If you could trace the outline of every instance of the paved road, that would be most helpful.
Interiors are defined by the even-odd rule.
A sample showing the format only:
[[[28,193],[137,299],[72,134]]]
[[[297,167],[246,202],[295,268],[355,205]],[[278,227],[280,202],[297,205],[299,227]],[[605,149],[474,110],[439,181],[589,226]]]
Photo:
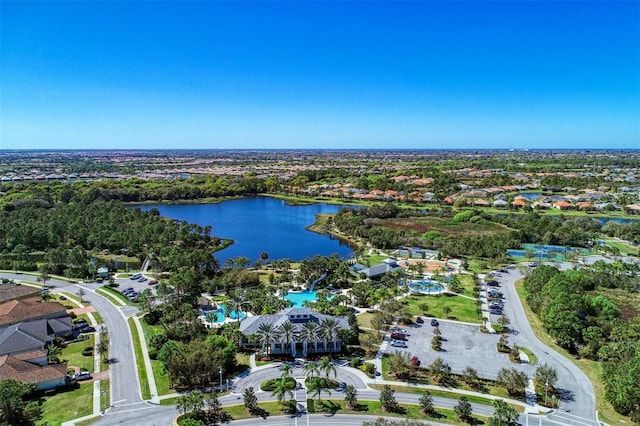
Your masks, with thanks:
[[[511,321],[510,328],[516,331],[509,336],[509,343],[525,347],[533,351],[538,358],[538,363],[546,363],[556,369],[558,374],[557,387],[562,390],[561,411],[570,413],[567,420],[561,420],[566,424],[576,424],[568,419],[578,416],[575,420],[585,424],[597,424],[595,396],[592,384],[584,373],[573,363],[538,340],[532,330],[524,312],[522,305],[515,289],[515,282],[523,276],[518,269],[509,269],[509,273],[502,273],[496,278],[500,284],[500,290],[504,293],[505,301],[504,313],[508,316]]]
[[[111,401],[115,410],[119,407],[142,402],[138,380],[137,367],[133,355],[132,338],[125,316],[131,316],[137,312],[137,308],[131,307],[117,308],[102,296],[93,291],[102,284],[74,284],[52,279],[45,283],[49,286],[75,294],[82,288],[85,292],[83,299],[90,302],[100,314],[109,332],[110,344],[109,352],[112,362],[109,368],[111,393]],[[1,274],[0,277],[23,281],[37,281],[35,276],[16,274]]]

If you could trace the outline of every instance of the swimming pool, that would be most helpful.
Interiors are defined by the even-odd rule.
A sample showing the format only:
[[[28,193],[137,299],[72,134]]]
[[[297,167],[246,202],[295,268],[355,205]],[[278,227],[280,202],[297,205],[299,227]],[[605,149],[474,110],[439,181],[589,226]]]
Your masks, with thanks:
[[[290,292],[283,298],[292,302],[294,308],[299,308],[304,306],[304,302],[308,301],[313,302],[317,300],[316,291],[305,290],[300,292]]]
[[[205,314],[205,318],[209,323],[213,323],[218,324],[223,322],[226,318],[226,311],[225,307],[223,303],[218,304],[219,308],[209,313]],[[235,320],[239,318],[241,319],[246,317],[246,314],[242,312],[236,312],[235,310],[231,310],[228,317]],[[210,321],[211,318],[208,316],[211,314],[215,314],[215,321]]]
[[[416,280],[410,282],[409,287],[412,291],[417,292],[430,294],[443,292],[441,291],[445,290],[443,285],[435,281],[429,280]]]

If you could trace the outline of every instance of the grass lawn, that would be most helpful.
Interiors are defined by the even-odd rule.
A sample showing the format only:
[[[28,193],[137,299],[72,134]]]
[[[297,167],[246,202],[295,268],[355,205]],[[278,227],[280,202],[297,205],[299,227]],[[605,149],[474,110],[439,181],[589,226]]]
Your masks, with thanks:
[[[102,380],[100,381],[101,403],[101,410],[104,410],[110,406],[110,384],[109,380]],[[105,395],[106,392],[106,397]]]
[[[359,327],[366,329],[373,329],[372,324],[371,326],[371,321],[375,314],[366,312],[356,316],[357,322]]]
[[[447,387],[452,390],[428,390],[434,395],[452,398],[457,398],[455,389],[467,390],[503,398],[515,399],[509,396],[505,389],[495,385],[492,380],[482,379],[480,388],[472,388],[465,383],[458,375],[452,374],[452,380]],[[425,365],[424,367],[413,368],[413,375],[408,382],[426,385],[434,385]],[[383,356],[382,361],[382,377],[387,380],[399,380],[389,373],[389,356]],[[424,389],[408,386],[392,386],[393,389],[402,392],[422,394]],[[480,396],[471,396],[468,398],[477,398],[472,401],[491,405],[492,401]],[[376,388],[382,389],[382,385],[377,385]]]
[[[611,424],[631,423],[630,419],[617,413],[604,397],[605,393],[604,385],[602,381],[602,368],[599,362],[584,359],[576,359],[564,349],[557,345],[549,335],[545,331],[539,318],[532,312],[525,299],[527,293],[522,280],[516,282],[516,289],[532,329],[538,339],[548,346],[564,356],[580,368],[587,376],[593,385],[596,396],[596,400],[599,420]]]
[[[457,276],[459,279],[461,284],[462,290],[461,294],[473,297],[473,293],[474,285],[473,276],[468,274],[458,274]]]
[[[612,247],[617,248],[622,256],[623,252],[629,255],[637,256],[639,252],[638,248],[622,242],[610,240],[606,240],[606,245]]]
[[[419,307],[420,304],[425,303],[429,306],[426,315],[444,318],[446,317],[443,312],[443,308],[447,307],[451,310],[447,319],[480,324],[482,320],[478,318],[476,300],[447,294],[437,295],[414,294],[399,300],[401,303],[406,304],[411,315],[425,315],[425,314]]]
[[[150,399],[151,397],[150,391],[148,386],[144,386],[147,382],[147,375],[146,368],[144,363],[141,345],[139,335],[136,327],[134,323],[132,318],[128,318],[128,324],[132,335],[136,360],[137,369],[142,393],[142,399]]]
[[[317,399],[313,400],[308,400],[308,411],[311,413],[328,412],[326,413],[346,414],[409,418],[429,420],[436,420],[440,422],[455,424],[461,424],[454,411],[449,409],[439,408],[435,410],[439,413],[435,416],[426,416],[420,412],[420,406],[412,404],[399,404],[400,408],[399,413],[390,413],[382,410],[380,401],[369,401],[359,400],[357,410],[346,409],[344,400],[328,399],[324,399],[319,404]],[[483,424],[488,424],[488,418],[482,416],[474,415],[470,424],[480,425]]]
[[[95,311],[96,312],[92,312],[92,316],[93,315],[95,320],[98,325],[104,323],[104,321],[99,312]]]
[[[125,295],[118,291],[114,289],[107,286],[101,286],[97,291],[102,295],[110,299],[116,299],[127,305],[131,304],[129,300]],[[121,306],[121,303],[115,302],[113,303],[117,306]]]
[[[91,356],[86,356],[82,355],[82,350],[86,347],[94,348],[94,334],[84,335],[84,336],[88,337],[86,340],[67,344],[68,347],[62,348],[62,352],[59,358],[63,362],[67,362],[69,367],[73,366],[93,372],[94,370],[94,360],[93,351]]]
[[[64,392],[59,392],[49,396],[45,396],[42,406],[43,412],[43,419],[37,424],[42,426],[59,425],[65,421],[92,414],[93,406],[92,402],[93,386],[93,382],[85,382],[80,385],[78,389],[71,390]]]
[[[158,395],[164,395],[172,393],[175,393],[175,390],[171,389],[169,385],[169,376],[163,373],[163,367],[160,361],[151,359],[152,370],[156,383]],[[145,322],[143,318],[140,321],[144,332],[147,345],[149,346],[150,339],[154,335],[164,333],[164,327],[161,325],[150,325]]]

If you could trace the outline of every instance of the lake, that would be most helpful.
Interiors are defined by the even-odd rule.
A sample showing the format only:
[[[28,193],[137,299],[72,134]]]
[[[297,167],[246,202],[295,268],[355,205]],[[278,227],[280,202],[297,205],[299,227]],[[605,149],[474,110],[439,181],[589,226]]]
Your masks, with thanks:
[[[162,216],[204,226],[212,225],[212,235],[222,238],[235,240],[232,245],[214,254],[222,266],[227,259],[242,256],[249,258],[252,263],[259,258],[261,252],[267,252],[270,260],[290,258],[295,262],[316,255],[327,256],[337,253],[339,257],[345,259],[353,256],[353,251],[346,243],[326,235],[321,235],[304,229],[315,222],[315,214],[335,213],[345,206],[324,204],[296,205],[287,205],[285,201],[268,197],[252,197],[226,201],[218,204],[199,204],[171,205],[159,204],[138,206],[146,211],[156,207]]]

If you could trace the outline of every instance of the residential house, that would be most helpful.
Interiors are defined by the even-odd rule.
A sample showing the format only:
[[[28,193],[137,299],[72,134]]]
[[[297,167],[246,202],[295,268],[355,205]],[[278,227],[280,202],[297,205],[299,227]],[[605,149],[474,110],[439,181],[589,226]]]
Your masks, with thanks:
[[[59,318],[67,316],[66,308],[61,304],[57,302],[43,302],[40,297],[27,297],[29,298],[11,300],[0,304],[0,327],[5,327],[23,322],[44,319]]]
[[[29,286],[13,283],[6,283],[4,284],[0,284],[0,304],[11,300],[18,299],[22,299],[37,296],[40,292],[39,288]]]
[[[47,352],[40,350],[34,350],[14,355],[6,355],[0,356],[0,376],[3,379],[13,379],[25,383],[35,385],[37,390],[50,390],[67,384],[68,380],[66,373],[67,369],[67,363],[55,364],[47,364]]]

